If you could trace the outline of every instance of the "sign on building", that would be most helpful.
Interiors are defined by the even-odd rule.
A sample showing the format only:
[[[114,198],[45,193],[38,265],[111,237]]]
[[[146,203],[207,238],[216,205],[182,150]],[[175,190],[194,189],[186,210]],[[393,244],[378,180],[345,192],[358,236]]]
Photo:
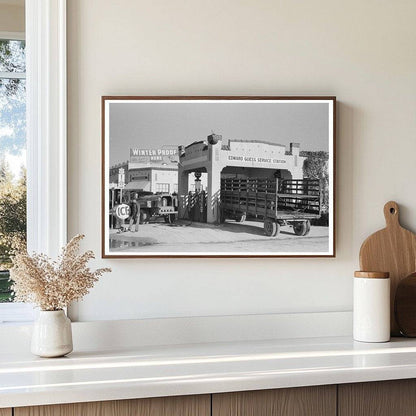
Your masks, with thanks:
[[[130,148],[130,162],[141,163],[178,163],[178,148],[168,148],[150,149],[134,148]]]

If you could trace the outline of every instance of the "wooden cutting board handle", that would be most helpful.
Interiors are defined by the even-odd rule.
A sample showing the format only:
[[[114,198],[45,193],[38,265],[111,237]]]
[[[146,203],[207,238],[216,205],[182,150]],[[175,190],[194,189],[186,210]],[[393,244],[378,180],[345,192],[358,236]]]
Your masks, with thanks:
[[[400,226],[399,217],[399,208],[398,204],[394,201],[388,201],[384,206],[384,214],[386,222],[386,227],[402,227]]]
[[[362,271],[368,271],[389,272],[391,283],[391,334],[394,336],[401,335],[394,316],[394,302],[397,287],[400,281],[412,273],[416,271],[416,235],[402,227],[400,224],[399,215],[400,211],[397,203],[393,201],[388,201],[384,207],[384,214],[386,222],[386,228],[378,231],[371,235],[363,242],[360,252],[360,267]]]

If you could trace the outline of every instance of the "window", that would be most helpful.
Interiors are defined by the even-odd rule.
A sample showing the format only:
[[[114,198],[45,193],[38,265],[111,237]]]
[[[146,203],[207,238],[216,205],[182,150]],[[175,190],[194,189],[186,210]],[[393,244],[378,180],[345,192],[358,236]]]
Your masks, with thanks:
[[[8,269],[11,265],[10,255],[14,247],[20,244],[26,244],[26,70],[25,41],[17,39],[0,39],[0,299],[1,303],[12,301]]]
[[[156,186],[156,192],[161,193],[169,193],[170,189],[169,183],[157,183]]]
[[[7,72],[2,85],[10,79],[21,79],[21,84],[26,86],[26,104],[27,122],[26,137],[27,165],[27,246],[29,251],[41,252],[53,257],[57,256],[61,248],[67,241],[66,231],[67,219],[67,190],[66,117],[67,111],[66,88],[66,0],[48,0],[48,2],[38,1],[25,1],[25,37],[21,34],[15,37],[7,33],[0,33],[0,40],[22,40],[26,38],[27,86],[24,76],[25,72],[16,68],[11,71],[0,71]],[[0,323],[8,322],[31,321],[35,315],[32,305],[4,302],[0,304]],[[76,304],[72,313],[76,314]]]

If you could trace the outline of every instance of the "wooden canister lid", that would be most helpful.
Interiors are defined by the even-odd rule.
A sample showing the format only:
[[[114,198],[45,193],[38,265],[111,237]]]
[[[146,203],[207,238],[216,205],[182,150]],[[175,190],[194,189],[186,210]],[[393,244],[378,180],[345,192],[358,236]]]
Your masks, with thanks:
[[[389,272],[369,271],[355,271],[354,276],[354,277],[359,278],[375,278],[384,279],[389,278]]]

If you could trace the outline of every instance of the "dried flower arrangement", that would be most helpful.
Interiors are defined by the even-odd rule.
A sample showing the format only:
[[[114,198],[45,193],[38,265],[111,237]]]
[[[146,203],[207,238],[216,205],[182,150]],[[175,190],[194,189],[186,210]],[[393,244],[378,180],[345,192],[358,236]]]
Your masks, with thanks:
[[[103,268],[92,271],[87,267],[87,263],[94,258],[93,251],[88,251],[82,254],[78,254],[80,242],[85,235],[76,235],[62,250],[61,254],[55,262],[44,254],[35,254],[29,255],[26,250],[16,253],[13,259],[13,266],[10,272],[10,277],[13,282],[12,288],[15,293],[15,301],[34,303],[42,310],[50,311],[59,310],[69,305],[72,301],[80,299],[87,294],[102,274],[112,270],[108,268]]]

